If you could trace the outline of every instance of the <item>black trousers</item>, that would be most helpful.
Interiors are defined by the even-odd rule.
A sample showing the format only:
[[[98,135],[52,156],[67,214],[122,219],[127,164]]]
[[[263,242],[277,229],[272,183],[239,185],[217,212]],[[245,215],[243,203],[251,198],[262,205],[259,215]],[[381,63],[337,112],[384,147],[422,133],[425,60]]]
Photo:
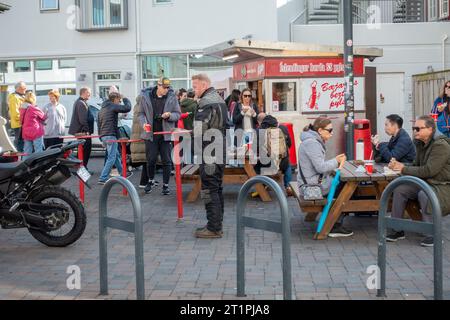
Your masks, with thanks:
[[[200,164],[200,174],[202,185],[201,196],[204,202],[208,221],[207,225],[207,229],[215,232],[222,231],[223,224],[224,208],[223,187],[224,165],[210,164]]]
[[[84,139],[85,141],[84,148],[84,152],[83,163],[86,168],[87,168],[91,153],[92,145],[92,139],[88,138],[90,139]]]
[[[171,165],[172,167],[171,154],[172,147],[170,141],[165,141],[163,136],[159,135],[158,136],[154,136],[153,141],[146,140],[145,142],[148,173],[149,180],[154,180],[156,168],[157,158],[159,154],[161,157],[163,169],[163,184],[169,184],[171,173]]]
[[[47,149],[52,146],[56,145],[61,144],[65,141],[64,140],[60,138],[44,138],[44,141],[45,149]]]

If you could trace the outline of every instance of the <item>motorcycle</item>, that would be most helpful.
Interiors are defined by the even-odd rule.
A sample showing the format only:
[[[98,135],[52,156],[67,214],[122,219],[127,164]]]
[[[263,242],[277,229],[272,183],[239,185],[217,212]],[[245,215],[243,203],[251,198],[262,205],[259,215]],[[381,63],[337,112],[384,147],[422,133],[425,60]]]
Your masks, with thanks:
[[[0,163],[0,226],[5,229],[27,228],[31,235],[40,242],[50,247],[64,247],[72,244],[82,236],[86,226],[86,216],[84,208],[77,196],[70,191],[60,186],[64,182],[74,175],[89,187],[88,182],[90,175],[82,165],[82,161],[72,157],[72,150],[77,148],[80,144],[84,144],[84,140],[78,140],[67,144],[54,146],[42,152],[32,154],[27,160],[11,163]]]

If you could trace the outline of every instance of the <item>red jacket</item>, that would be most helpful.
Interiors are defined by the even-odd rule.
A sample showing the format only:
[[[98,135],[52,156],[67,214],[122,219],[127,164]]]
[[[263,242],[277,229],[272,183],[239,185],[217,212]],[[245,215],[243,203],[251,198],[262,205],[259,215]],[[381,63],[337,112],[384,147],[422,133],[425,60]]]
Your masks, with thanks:
[[[29,105],[28,104],[28,108],[20,108],[20,118],[22,125],[22,138],[28,141],[32,141],[43,136],[45,132],[44,123],[47,117],[37,106]]]

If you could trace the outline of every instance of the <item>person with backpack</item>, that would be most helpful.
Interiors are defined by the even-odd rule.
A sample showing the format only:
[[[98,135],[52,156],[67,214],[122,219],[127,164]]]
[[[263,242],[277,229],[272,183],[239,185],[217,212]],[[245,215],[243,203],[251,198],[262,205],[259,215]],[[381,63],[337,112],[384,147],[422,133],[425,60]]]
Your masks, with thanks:
[[[44,148],[45,121],[47,117],[44,113],[36,104],[36,95],[32,92],[28,92],[25,96],[24,102],[20,109],[20,123],[22,123],[22,137],[24,141],[24,151],[27,155],[22,158],[25,160],[30,157],[33,152],[35,153],[42,152]]]
[[[293,192],[289,184],[292,179],[292,168],[290,162],[290,157],[289,150],[292,145],[292,143],[287,126],[279,124],[276,118],[270,115],[266,115],[265,113],[260,113],[257,118],[260,124],[258,130],[265,130],[264,136],[266,137],[264,142],[265,146],[264,149],[267,150],[268,156],[274,159],[277,167],[283,174],[283,180],[286,193],[287,196],[292,196]],[[277,153],[272,155],[271,153]]]
[[[435,136],[436,130],[436,124],[433,118],[429,116],[422,116],[417,119],[413,128],[415,143],[417,152],[416,157],[412,165],[406,165],[396,160],[392,160],[389,165],[390,169],[401,172],[402,175],[414,176],[424,180],[430,185],[436,194],[440,205],[443,216],[449,215],[450,211],[450,139],[445,136]],[[431,223],[433,220],[430,203],[426,194],[420,187],[408,184],[399,186],[395,189],[393,195],[392,218],[402,219],[406,207],[409,200],[418,200],[420,207],[423,221]],[[387,235],[386,240],[390,242],[395,242],[405,238],[405,233],[401,230],[393,230],[393,232]],[[433,237],[425,234],[425,238],[421,241],[421,246],[430,247],[434,246],[434,241]]]
[[[318,117],[315,121],[304,129],[301,135],[301,142],[298,152],[298,165],[299,171],[297,181],[302,196],[302,185],[320,185],[322,190],[322,195],[325,196],[329,193],[333,178],[334,171],[339,167],[341,163],[345,163],[347,159],[345,154],[341,154],[330,160],[326,160],[326,142],[332,138],[333,134],[333,126],[331,120],[325,117]],[[348,237],[353,235],[353,232],[343,227],[343,220],[345,215],[341,215],[341,220],[336,223],[331,231],[328,235],[330,237]]]
[[[119,139],[118,117],[119,113],[127,113],[131,111],[131,103],[129,99],[123,97],[123,104],[121,104],[122,96],[117,92],[113,92],[109,94],[108,99],[102,105],[102,107],[98,115],[98,129],[101,140],[107,151],[107,159],[98,181],[98,184],[104,185],[108,179],[114,164],[121,174],[123,170],[127,170],[127,168],[122,168],[122,164],[117,142],[110,142]]]

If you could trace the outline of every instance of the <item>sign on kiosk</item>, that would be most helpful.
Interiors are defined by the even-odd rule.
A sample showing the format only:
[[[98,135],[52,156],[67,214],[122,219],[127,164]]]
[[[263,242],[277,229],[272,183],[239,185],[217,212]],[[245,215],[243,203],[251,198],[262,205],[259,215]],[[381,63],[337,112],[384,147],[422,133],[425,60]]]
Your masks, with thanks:
[[[344,64],[342,58],[272,58],[268,59],[263,59],[242,63],[238,63],[233,66],[233,76],[235,81],[243,81],[258,80],[270,78],[285,78],[308,77],[337,77],[344,76]],[[354,59],[354,70],[355,76],[364,76],[364,60],[361,56]]]
[[[341,78],[316,78],[312,79],[302,79],[301,83],[303,102],[301,112],[325,112],[338,111],[342,112],[345,111],[345,79]],[[354,92],[355,110],[364,110],[364,78],[356,78],[354,81]]]

